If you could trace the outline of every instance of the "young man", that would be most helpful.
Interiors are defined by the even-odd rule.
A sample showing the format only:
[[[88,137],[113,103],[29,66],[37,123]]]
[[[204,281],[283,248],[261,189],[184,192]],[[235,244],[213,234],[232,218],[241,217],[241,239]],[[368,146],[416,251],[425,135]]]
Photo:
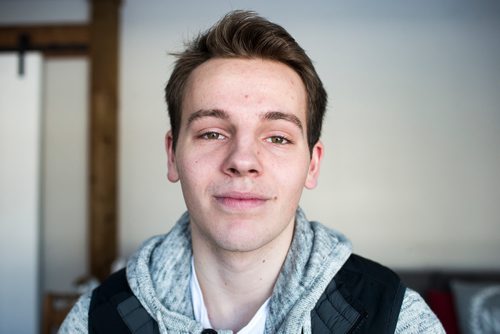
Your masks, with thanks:
[[[310,59],[290,35],[281,27],[250,12],[236,11],[228,14],[212,28],[197,38],[180,55],[165,91],[172,128],[165,137],[168,160],[168,180],[181,183],[187,211],[168,234],[149,239],[128,262],[126,270],[115,274],[91,294],[82,296],[63,324],[61,333],[185,333],[304,333],[444,333],[439,321],[415,292],[405,289],[392,271],[368,260],[352,255],[349,241],[343,236],[315,222],[309,222],[298,205],[303,187],[315,188],[318,178],[324,148],[319,140],[326,103],[326,93]]]

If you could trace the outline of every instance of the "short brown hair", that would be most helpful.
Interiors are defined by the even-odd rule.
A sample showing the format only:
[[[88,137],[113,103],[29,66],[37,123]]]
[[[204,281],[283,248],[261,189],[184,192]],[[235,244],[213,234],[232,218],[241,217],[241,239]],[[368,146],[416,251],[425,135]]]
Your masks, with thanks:
[[[306,114],[308,143],[310,151],[320,138],[322,124],[327,102],[327,95],[310,59],[290,34],[282,27],[259,16],[255,12],[238,10],[227,13],[220,21],[186,45],[185,51],[174,55],[178,57],[175,66],[165,89],[165,95],[170,119],[174,150],[178,137],[181,120],[182,106],[186,84],[190,75],[194,69],[206,61],[213,58],[259,58],[281,62],[289,66],[301,77],[306,89],[308,110]]]

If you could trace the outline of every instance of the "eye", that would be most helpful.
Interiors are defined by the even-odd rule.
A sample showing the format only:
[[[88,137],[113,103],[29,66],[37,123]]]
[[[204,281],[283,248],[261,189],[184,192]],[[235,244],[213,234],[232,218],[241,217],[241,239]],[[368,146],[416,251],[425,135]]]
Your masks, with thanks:
[[[281,145],[289,144],[290,142],[289,140],[282,136],[272,136],[266,139],[266,140],[271,143]]]
[[[200,137],[200,138],[208,140],[222,140],[226,138],[225,136],[217,132],[210,131],[212,132],[207,132],[202,134]]]

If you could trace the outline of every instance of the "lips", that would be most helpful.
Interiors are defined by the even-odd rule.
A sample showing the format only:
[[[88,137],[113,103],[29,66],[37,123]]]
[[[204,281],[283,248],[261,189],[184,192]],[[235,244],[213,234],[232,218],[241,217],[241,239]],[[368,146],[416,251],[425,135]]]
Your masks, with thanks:
[[[226,209],[235,210],[246,210],[250,209],[257,208],[265,204],[270,198],[270,197],[260,194],[248,192],[228,192],[215,195],[214,197],[217,203]]]

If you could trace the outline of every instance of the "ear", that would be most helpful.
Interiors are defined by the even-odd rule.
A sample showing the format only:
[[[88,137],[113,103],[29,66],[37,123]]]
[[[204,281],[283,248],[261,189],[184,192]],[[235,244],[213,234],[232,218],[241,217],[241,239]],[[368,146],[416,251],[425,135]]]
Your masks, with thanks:
[[[179,175],[177,169],[175,155],[175,153],[173,145],[173,138],[171,130],[169,130],[165,136],[165,145],[167,156],[168,164],[168,168],[167,177],[170,182],[177,182],[179,179]]]
[[[309,164],[309,168],[305,184],[305,187],[308,189],[316,188],[319,176],[320,166],[323,156],[323,144],[319,140],[314,146],[312,150],[310,163]]]

